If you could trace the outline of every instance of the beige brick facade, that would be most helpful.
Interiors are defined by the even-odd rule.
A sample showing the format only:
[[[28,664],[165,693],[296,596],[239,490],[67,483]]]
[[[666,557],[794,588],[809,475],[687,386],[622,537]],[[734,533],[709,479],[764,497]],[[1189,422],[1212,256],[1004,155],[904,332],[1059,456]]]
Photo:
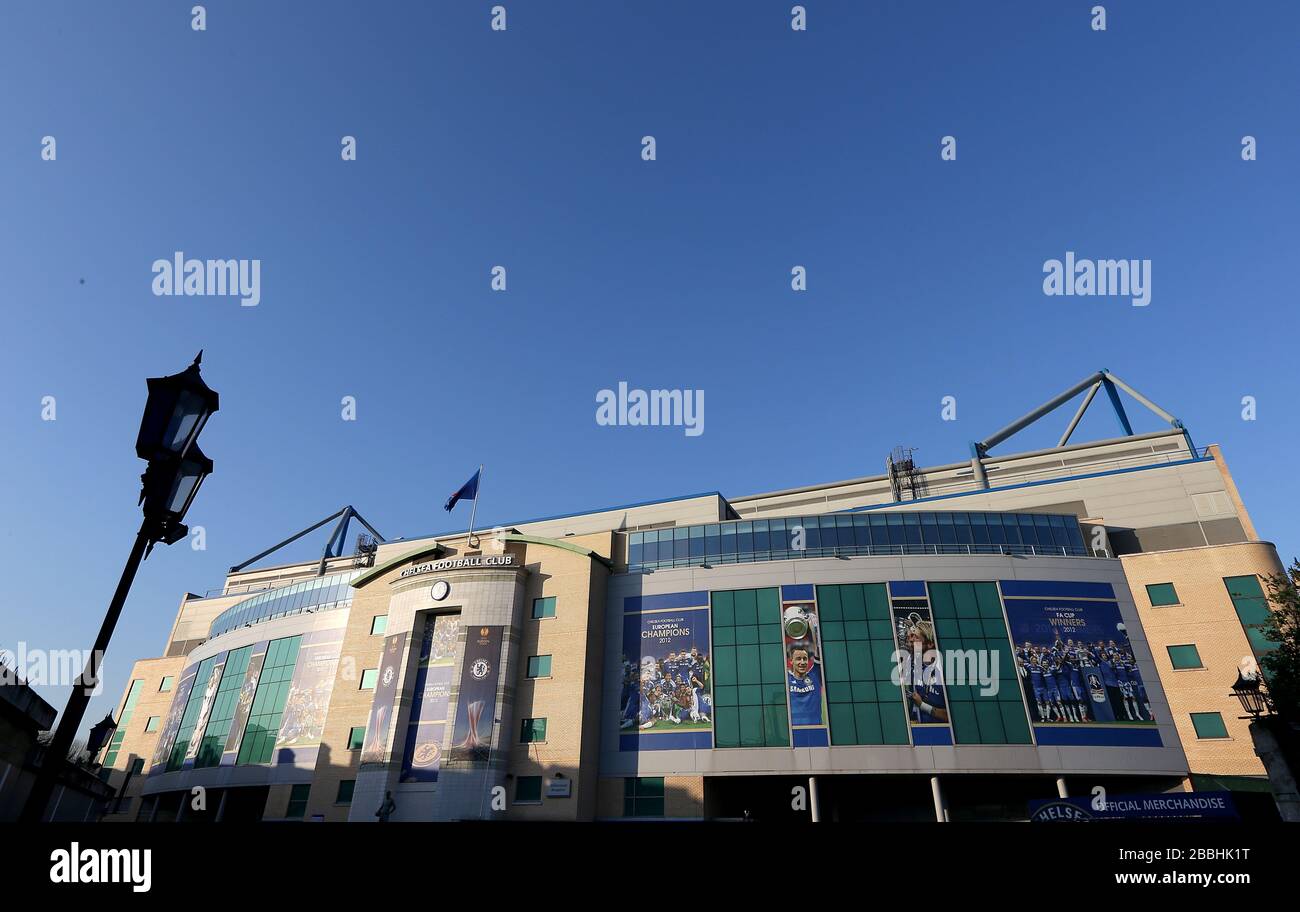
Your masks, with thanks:
[[[184,656],[140,660],[133,666],[126,693],[130,692],[131,682],[142,680],[140,695],[125,728],[125,733],[111,768],[109,783],[115,790],[120,789],[134,760],[138,758],[143,760],[143,771],[131,776],[121,803],[121,813],[108,815],[103,819],[111,821],[134,820],[139,809],[141,792],[178,683],[186,661]],[[159,691],[163,679],[169,676],[174,679],[169,691]],[[151,733],[146,730],[150,717],[158,717],[157,729]],[[123,706],[120,702],[114,711],[114,717],[120,720]]]
[[[1282,565],[1272,543],[1247,542],[1122,556],[1123,566],[1167,696],[1192,774],[1263,776],[1264,768],[1254,753],[1247,721],[1239,719],[1242,707],[1230,691],[1241,659],[1252,652],[1223,580],[1227,577],[1281,573]],[[1197,739],[1190,713],[1219,712],[1230,736],[1226,739]],[[1199,669],[1174,670],[1167,647],[1195,644],[1203,667]],[[1180,604],[1153,608],[1146,586],[1172,582]]]

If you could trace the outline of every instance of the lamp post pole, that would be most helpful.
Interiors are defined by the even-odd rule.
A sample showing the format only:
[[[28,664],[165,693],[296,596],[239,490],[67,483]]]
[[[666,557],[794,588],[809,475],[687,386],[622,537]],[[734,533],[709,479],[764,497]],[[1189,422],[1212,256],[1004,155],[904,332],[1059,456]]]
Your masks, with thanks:
[[[201,351],[191,366],[179,374],[146,380],[149,392],[136,443],[136,455],[147,462],[140,497],[144,518],[84,670],[74,686],[54,735],[37,770],[36,778],[18,820],[24,823],[39,823],[44,816],[54,787],[99,678],[103,658],[140,564],[157,542],[171,544],[184,538],[189,530],[181,523],[204,479],[211,473],[213,466],[197,445],[197,438],[211,415],[219,409],[219,396],[200,377]]]
[[[39,822],[45,811],[54,788],[62,763],[81,724],[92,693],[97,685],[102,660],[141,562],[150,543],[149,521],[145,520],[138,533],[94,645],[81,676],[74,684],[67,704],[61,716],[53,739],[47,746],[45,755],[38,769],[36,779],[20,817],[20,822],[29,823]]]

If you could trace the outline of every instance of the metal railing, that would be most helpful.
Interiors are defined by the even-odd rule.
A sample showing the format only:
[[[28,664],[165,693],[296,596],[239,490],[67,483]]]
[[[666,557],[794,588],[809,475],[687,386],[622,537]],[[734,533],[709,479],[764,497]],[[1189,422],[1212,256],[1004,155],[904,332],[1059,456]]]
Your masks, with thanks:
[[[1005,556],[1105,558],[1086,549],[1069,546],[1039,546],[996,544],[904,544],[898,545],[840,546],[829,548],[810,548],[799,551],[789,550],[761,551],[668,559],[629,565],[629,573],[689,567],[710,567],[718,565],[785,560],[879,556],[1001,555]]]

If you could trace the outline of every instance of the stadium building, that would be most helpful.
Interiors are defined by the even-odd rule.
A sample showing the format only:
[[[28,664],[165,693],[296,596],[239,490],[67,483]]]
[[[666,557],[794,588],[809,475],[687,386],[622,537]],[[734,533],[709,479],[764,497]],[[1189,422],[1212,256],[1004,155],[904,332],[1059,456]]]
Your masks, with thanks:
[[[1243,808],[1269,804],[1265,775],[1230,689],[1240,662],[1264,647],[1257,628],[1268,611],[1260,577],[1283,571],[1274,546],[1259,539],[1217,446],[1199,449],[1179,422],[1109,373],[1098,372],[973,448],[970,461],[924,469],[896,450],[884,474],[740,497],[714,492],[520,522],[482,533],[385,540],[368,524],[354,555],[342,555],[351,506],[293,538],[336,522],[320,561],[250,569],[280,545],[231,570],[220,590],[184,596],[160,657],[136,662],[103,762],[119,797],[108,820],[375,820],[384,807],[392,820],[818,819],[841,820],[1025,819],[1030,801],[1106,788],[1111,794],[1231,790]],[[993,446],[1082,393],[1084,400],[1056,448],[992,456]],[[1072,445],[1069,438],[1098,390],[1108,393],[1124,435]],[[1171,425],[1155,433],[1133,434],[1119,395],[1123,390]]]

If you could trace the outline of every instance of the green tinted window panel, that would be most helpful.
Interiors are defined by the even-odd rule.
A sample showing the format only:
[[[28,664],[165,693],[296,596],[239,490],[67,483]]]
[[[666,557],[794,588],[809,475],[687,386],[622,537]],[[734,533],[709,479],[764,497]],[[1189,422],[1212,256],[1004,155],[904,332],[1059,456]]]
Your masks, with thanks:
[[[1202,664],[1197,647],[1193,644],[1175,645],[1166,647],[1174,669],[1194,669],[1201,668]]]
[[[887,586],[883,583],[867,584],[862,587],[866,603],[868,620],[891,622],[891,617]]]
[[[846,644],[847,659],[850,678],[855,681],[870,681],[875,677],[875,671],[870,648],[866,641],[854,641]]]
[[[972,688],[968,685],[946,684],[945,689],[946,695],[948,702],[968,702],[972,699],[971,694]]]
[[[237,759],[239,765],[268,763],[271,759],[298,652],[300,637],[296,636],[272,641],[269,645]]]
[[[893,634],[893,629],[892,622],[888,620],[878,619],[870,619],[868,625],[870,638],[874,640],[892,640]]]
[[[959,617],[958,622],[959,632],[963,638],[970,637],[982,639],[984,635],[983,621],[979,618],[965,617]]]
[[[762,684],[763,698],[764,705],[786,705],[786,688],[784,682],[778,684],[768,683]]]
[[[780,601],[779,590],[775,588],[757,590],[758,620],[760,624],[779,625],[781,620]]]
[[[997,619],[1000,623],[1002,620],[1002,608],[996,584],[988,582],[974,583],[974,588],[980,616],[987,619]]]
[[[756,590],[739,590],[734,592],[735,602],[735,623],[737,627],[748,625],[754,625],[758,623]]]
[[[956,610],[956,615],[959,619],[976,618],[980,616],[979,607],[975,594],[974,586],[970,583],[952,583],[952,592]]]
[[[1191,717],[1197,737],[1201,739],[1211,739],[1228,738],[1228,733],[1221,714],[1217,712],[1209,712],[1205,713],[1192,713]]]
[[[978,720],[974,705],[967,702],[950,703],[948,708],[956,742],[960,744],[973,744],[980,743],[980,734]]]
[[[1252,626],[1245,628],[1246,635],[1253,651],[1261,654],[1277,648],[1277,642],[1272,641],[1267,638],[1264,628]]]
[[[713,625],[718,626],[735,626],[734,596],[733,592],[714,592],[711,597]]]
[[[740,746],[739,720],[739,709],[735,707],[724,707],[720,705],[715,707],[714,726],[715,745],[720,748],[731,748]]]
[[[858,743],[856,731],[856,717],[854,711],[854,705],[850,703],[834,703],[829,706],[830,740],[832,745],[850,745]]]
[[[1151,606],[1157,607],[1175,605],[1180,602],[1173,583],[1147,584],[1146,589]]]
[[[831,703],[850,703],[854,701],[855,697],[853,686],[849,684],[840,682],[828,682],[826,686],[827,701]]]
[[[884,744],[881,724],[881,707],[875,703],[859,703],[854,705],[854,710],[858,744]]]
[[[736,650],[736,680],[738,684],[757,684],[762,682],[760,655],[760,649],[757,645],[751,646],[737,645]]]
[[[741,685],[738,689],[739,705],[744,706],[761,705],[764,701],[764,695],[762,685]]]
[[[980,743],[987,744],[1006,744],[1006,737],[1003,725],[1001,712],[997,703],[992,701],[983,701],[974,703],[980,734]]]
[[[876,694],[876,702],[891,702],[898,703],[902,700],[902,695],[900,686],[889,681],[880,681],[875,684]]]
[[[1225,578],[1225,583],[1237,614],[1242,624],[1248,627],[1266,623],[1269,619],[1268,603],[1257,577],[1253,576]]]
[[[542,790],[542,776],[519,776],[516,781],[515,802],[541,802]]]
[[[755,645],[759,643],[758,625],[748,625],[746,626],[737,626],[733,628],[735,632],[735,640],[737,645]]]
[[[847,653],[847,645],[842,642],[822,642],[824,671],[828,682],[837,681],[850,681],[850,676]]]
[[[984,636],[995,641],[1007,638],[1007,633],[1005,625],[1001,618],[985,618],[981,619],[981,628]]]
[[[761,747],[767,745],[764,730],[763,708],[759,706],[741,706],[738,710],[740,729],[740,747]]]
[[[720,707],[733,707],[738,705],[738,688],[735,686],[718,686],[714,688],[714,694],[715,706]]]
[[[1029,724],[1020,699],[1013,701],[1000,701],[998,705],[1002,718],[1003,729],[1005,733],[1007,744],[1027,744],[1032,743]]]
[[[194,763],[195,768],[218,766],[235,712],[239,693],[242,686],[252,650],[251,645],[230,652],[228,656]]]
[[[950,584],[942,583],[929,583],[929,597],[934,619],[938,622],[942,619],[955,619],[956,611]]]
[[[784,654],[781,646],[773,644],[759,646],[760,666],[760,678],[763,682],[770,683],[779,682],[784,686],[785,678],[785,671]]]
[[[842,641],[846,639],[845,626],[844,622],[830,622],[823,620],[820,625],[821,637],[823,641]]]
[[[737,683],[737,669],[736,646],[725,646],[714,649],[713,675],[716,684],[733,685]]]
[[[908,722],[900,699],[889,703],[879,703],[880,717],[884,744],[904,745],[909,743]]]
[[[203,698],[216,656],[202,660],[196,670],[195,682],[193,686],[177,732],[177,736],[165,768],[169,771],[180,769],[187,753],[192,735],[202,706]]]
[[[779,705],[768,705],[763,708],[765,746],[789,746],[789,721],[786,707],[783,703]]]
[[[777,623],[759,625],[759,641],[763,644],[776,644],[779,648],[783,641],[782,636],[781,625]]]
[[[879,671],[894,668],[893,654],[896,646],[892,640],[880,640],[872,639],[870,645],[873,667]]]
[[[713,631],[713,642],[715,647],[720,646],[734,646],[736,641],[735,627],[731,626],[718,626],[715,624]]]
[[[817,586],[816,595],[819,617],[824,626],[828,621],[838,622],[843,620],[843,615],[840,591],[840,586]]]
[[[851,641],[862,641],[871,638],[872,634],[869,626],[871,622],[861,621],[849,621],[844,623],[844,639]]]
[[[841,586],[841,601],[843,609],[843,620],[848,621],[859,621],[867,619],[867,608],[863,588],[857,585]]]

